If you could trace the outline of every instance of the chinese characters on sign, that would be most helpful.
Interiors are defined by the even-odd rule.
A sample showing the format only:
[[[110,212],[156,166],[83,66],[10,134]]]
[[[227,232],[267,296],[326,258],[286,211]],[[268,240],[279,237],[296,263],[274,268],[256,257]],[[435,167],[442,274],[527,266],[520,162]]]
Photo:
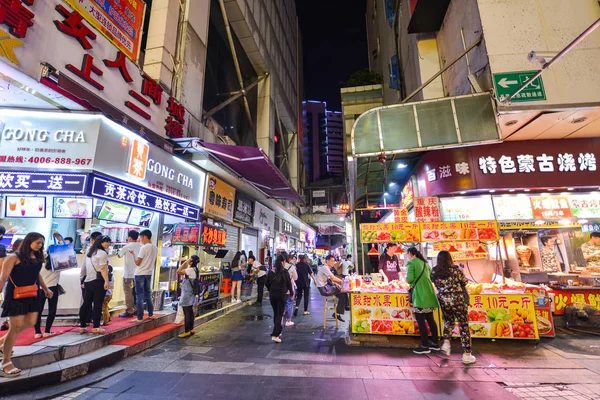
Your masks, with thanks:
[[[94,176],[92,182],[91,195],[110,200],[134,206],[181,217],[192,220],[198,220],[200,215],[200,208],[194,205],[159,196],[158,194],[121,183],[114,182],[98,176]]]
[[[200,286],[199,303],[202,304],[214,301],[219,298],[220,290],[220,286],[221,274],[217,273],[210,274],[200,274],[199,279]]]
[[[567,306],[574,305],[577,303],[580,305],[589,305],[597,309],[600,309],[600,292],[597,290],[552,290],[555,294],[554,300],[555,308],[554,315],[563,315]]]
[[[253,202],[250,198],[238,191],[236,194],[235,206],[234,219],[247,225],[251,224],[253,220],[254,209]]]
[[[81,14],[85,20],[91,24],[116,46],[128,56],[131,60],[136,61],[140,48],[140,43],[142,36],[142,26],[144,15],[145,3],[141,0],[131,0],[127,1],[111,0],[66,0],[67,3]]]
[[[451,254],[454,261],[488,259],[488,253],[476,253],[480,245],[479,241],[458,241],[456,242],[438,242],[433,244],[432,251],[428,252],[428,257],[433,258],[437,257],[437,253],[443,250],[448,251],[450,250],[451,246],[458,251]]]
[[[571,210],[573,217],[578,218],[600,218],[600,196],[596,195],[571,195],[568,199]]]
[[[533,209],[534,219],[558,219],[571,218],[572,214],[569,205],[567,196],[556,196],[548,197],[536,196],[530,198],[531,204]]]
[[[393,222],[408,222],[408,210],[405,208],[398,208],[393,210]]]
[[[449,222],[447,222],[420,223],[421,237],[421,241],[426,242],[455,241],[471,240],[492,241],[499,240],[497,221],[488,221]]]
[[[195,245],[199,244],[200,236],[200,224],[191,224],[179,223],[174,225],[173,229],[172,244]]]
[[[148,144],[137,139],[134,139],[132,142],[130,153],[128,168],[128,174],[134,177],[139,179],[144,180],[146,176],[146,167],[148,159],[149,151],[149,146]]]
[[[205,213],[215,216],[229,222],[233,221],[233,209],[236,191],[233,187],[229,185],[212,175],[209,175],[207,183],[207,193],[205,201]]]
[[[88,174],[64,173],[26,172],[7,171],[0,171],[0,193],[54,193],[85,194]]]
[[[415,199],[415,204],[414,208],[415,214],[415,218],[417,222],[431,222],[440,220],[440,212],[437,197],[419,197]]]
[[[376,243],[399,242],[419,242],[419,223],[366,223],[360,224],[361,238],[362,243]]]
[[[201,244],[205,246],[210,246],[225,247],[226,243],[227,233],[225,229],[206,224],[203,224],[202,231]]]
[[[560,153],[555,156],[544,153],[537,156],[529,154],[516,155],[516,160],[511,156],[503,155],[497,159],[490,156],[481,156],[478,161],[480,170],[485,174],[493,175],[499,173],[504,174],[527,173],[533,173],[537,171],[545,173],[550,172],[557,172],[596,171],[596,157],[594,153],[581,153],[577,154],[565,153]]]

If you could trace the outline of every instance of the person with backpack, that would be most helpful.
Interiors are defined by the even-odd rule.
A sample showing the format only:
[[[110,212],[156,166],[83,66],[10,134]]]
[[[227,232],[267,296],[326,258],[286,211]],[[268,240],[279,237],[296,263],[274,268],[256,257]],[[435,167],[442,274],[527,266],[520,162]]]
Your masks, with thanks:
[[[281,335],[283,328],[282,322],[287,298],[287,292],[292,293],[291,299],[294,300],[293,293],[293,288],[289,273],[285,269],[288,263],[287,261],[288,257],[286,253],[282,252],[275,261],[273,269],[268,272],[266,286],[270,293],[270,301],[274,312],[273,323],[273,330],[271,334],[271,340],[277,343],[281,343],[280,335]]]
[[[178,275],[185,275],[181,287],[181,296],[178,304],[183,308],[184,318],[184,332],[177,336],[180,338],[185,338],[194,334],[194,319],[195,317],[193,308],[196,298],[199,293],[199,274],[198,265],[201,259],[196,255],[192,255],[190,258],[182,263],[177,271]]]

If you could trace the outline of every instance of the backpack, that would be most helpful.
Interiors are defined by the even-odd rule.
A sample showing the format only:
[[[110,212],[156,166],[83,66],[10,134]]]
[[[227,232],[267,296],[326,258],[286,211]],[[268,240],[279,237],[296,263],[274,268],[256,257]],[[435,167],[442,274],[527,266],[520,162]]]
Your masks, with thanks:
[[[191,280],[188,276],[188,280],[189,280],[192,287],[192,292],[194,296],[196,296],[200,294],[199,272],[198,268],[194,266],[193,268],[196,274],[196,278]]]

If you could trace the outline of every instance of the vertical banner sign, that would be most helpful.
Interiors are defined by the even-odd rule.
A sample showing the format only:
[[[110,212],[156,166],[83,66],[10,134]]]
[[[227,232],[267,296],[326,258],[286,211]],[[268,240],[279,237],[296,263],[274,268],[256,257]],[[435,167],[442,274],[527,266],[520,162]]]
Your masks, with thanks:
[[[392,222],[408,222],[408,210],[405,208],[398,208],[393,210],[393,217],[394,221]]]
[[[140,44],[142,36],[142,29],[145,7],[144,0],[65,0],[71,7],[80,13],[82,17],[99,31],[128,57],[136,63],[140,49]]]
[[[207,186],[207,193],[205,203],[205,213],[209,214],[222,219],[228,222],[232,222],[233,218],[236,190],[231,186],[222,181],[213,175],[209,175]]]

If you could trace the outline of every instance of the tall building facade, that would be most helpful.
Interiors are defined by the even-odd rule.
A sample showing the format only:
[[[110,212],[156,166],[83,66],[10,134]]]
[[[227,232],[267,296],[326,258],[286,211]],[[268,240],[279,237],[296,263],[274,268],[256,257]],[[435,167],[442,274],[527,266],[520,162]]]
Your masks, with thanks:
[[[343,178],[343,121],[341,112],[327,110],[327,106],[325,102],[315,101],[311,100],[303,102],[304,146],[304,159],[307,182],[312,183],[322,180],[333,178]]]

